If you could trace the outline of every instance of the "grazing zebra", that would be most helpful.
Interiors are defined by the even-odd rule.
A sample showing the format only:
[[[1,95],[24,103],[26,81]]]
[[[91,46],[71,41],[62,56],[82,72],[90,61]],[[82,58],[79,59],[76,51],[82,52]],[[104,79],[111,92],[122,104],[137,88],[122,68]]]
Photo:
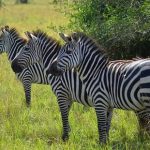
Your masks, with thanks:
[[[46,75],[45,75],[43,66],[39,63],[37,63],[33,65],[28,67],[21,71],[21,73],[16,73],[17,78],[22,82],[24,89],[25,93],[26,101],[27,106],[30,106],[31,96],[31,85],[32,83],[43,84],[47,84],[48,86],[48,81]],[[12,62],[12,61],[15,57],[17,54],[26,43],[26,40],[21,37],[20,36],[16,29],[14,28],[9,29],[9,27],[7,26],[1,29],[0,38],[0,53],[2,53],[6,52],[8,56],[9,61]]]
[[[29,40],[12,62],[12,68],[15,72],[19,72],[26,68],[27,67],[34,64],[34,63],[41,62],[44,67],[44,72],[47,72],[48,80],[49,84],[51,85],[54,92],[57,97],[58,104],[60,109],[62,118],[63,126],[63,133],[62,138],[63,140],[67,140],[69,138],[68,134],[69,130],[69,124],[68,120],[69,110],[73,101],[75,101],[81,103],[86,106],[91,106],[90,100],[88,100],[89,98],[87,95],[85,87],[82,83],[82,82],[77,73],[73,70],[65,72],[61,77],[56,77],[50,74],[47,70],[50,66],[51,62],[55,60],[61,48],[61,46],[59,42],[48,36],[43,32],[38,30],[38,31],[33,32],[33,34],[32,34],[28,32],[26,34]],[[112,113],[112,111],[109,111],[108,113],[107,130],[109,130]]]
[[[49,70],[52,74],[56,75],[60,75],[64,72],[73,68],[75,68],[79,75],[83,83],[86,87],[87,93],[90,98],[88,102],[94,107],[96,112],[98,124],[99,138],[100,142],[106,143],[107,139],[106,126],[107,117],[107,113],[110,109],[117,108],[127,110],[133,110],[138,116],[139,121],[141,126],[150,134],[150,60],[146,59],[141,59],[127,63],[113,62],[109,62],[109,58],[103,50],[93,40],[83,33],[78,32],[72,34],[71,38],[69,38],[63,34],[59,34],[66,43],[61,49],[59,53],[57,58],[52,64]]]

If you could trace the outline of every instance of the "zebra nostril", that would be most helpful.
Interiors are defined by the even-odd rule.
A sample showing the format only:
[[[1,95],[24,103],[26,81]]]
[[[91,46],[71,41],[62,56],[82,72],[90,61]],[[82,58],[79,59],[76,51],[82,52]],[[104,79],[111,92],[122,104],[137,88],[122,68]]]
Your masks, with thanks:
[[[23,69],[22,69],[20,65],[19,65],[17,60],[14,60],[11,65],[12,70],[16,73],[18,73],[22,72]]]

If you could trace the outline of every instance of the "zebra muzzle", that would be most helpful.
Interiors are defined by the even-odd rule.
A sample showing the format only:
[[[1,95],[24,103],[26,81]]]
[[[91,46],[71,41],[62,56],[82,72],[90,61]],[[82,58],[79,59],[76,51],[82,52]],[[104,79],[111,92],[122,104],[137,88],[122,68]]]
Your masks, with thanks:
[[[22,69],[17,60],[13,60],[15,61],[12,61],[11,67],[15,73],[19,73],[22,72],[23,69]]]
[[[63,72],[59,69],[57,67],[57,61],[55,61],[51,64],[50,68],[46,71],[47,76],[49,74],[55,75],[53,76],[58,76],[62,75]]]

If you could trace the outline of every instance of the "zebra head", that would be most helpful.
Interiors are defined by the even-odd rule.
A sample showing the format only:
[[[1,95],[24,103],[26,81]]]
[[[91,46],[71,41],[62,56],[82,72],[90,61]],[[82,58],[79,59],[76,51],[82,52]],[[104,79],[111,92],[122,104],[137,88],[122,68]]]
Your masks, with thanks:
[[[7,52],[5,51],[9,49],[6,47],[8,47],[9,33],[9,27],[7,26],[3,27],[5,28],[1,28],[0,35],[0,54],[4,52]]]
[[[51,65],[50,70],[51,74],[56,75],[60,75],[64,72],[68,70],[71,70],[73,68],[77,68],[82,60],[82,52],[79,50],[83,48],[82,42],[81,44],[80,42],[80,38],[79,38],[77,33],[74,33],[70,36],[68,36],[62,33],[59,34],[60,36],[66,43],[64,46],[62,46],[57,58],[55,59]],[[59,72],[61,74],[56,74]]]
[[[26,33],[25,31],[25,33],[29,40],[28,41],[22,48],[18,54],[16,56],[12,62],[11,66],[14,72],[18,73],[22,72],[22,70],[40,61],[41,57],[40,58],[41,54],[41,52],[38,47],[38,38],[34,35],[31,33],[27,31]]]

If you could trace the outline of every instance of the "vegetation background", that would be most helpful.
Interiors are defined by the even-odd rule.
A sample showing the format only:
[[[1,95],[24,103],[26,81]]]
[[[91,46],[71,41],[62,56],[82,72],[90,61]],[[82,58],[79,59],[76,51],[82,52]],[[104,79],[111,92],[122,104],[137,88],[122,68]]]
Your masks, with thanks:
[[[130,59],[137,56],[140,57],[146,57],[150,56],[150,1],[148,0],[92,0],[83,0],[85,1],[80,1],[75,5],[73,6],[74,10],[74,13],[71,13],[71,22],[70,24],[73,29],[81,30],[93,36],[100,43],[102,44],[107,51],[112,59]]]
[[[32,105],[31,109],[26,109],[24,94],[22,86],[16,78],[14,73],[12,71],[6,54],[2,54],[0,57],[0,149],[5,150],[12,150],[10,149],[18,150],[22,149],[26,150],[30,149],[41,150],[49,149],[60,150],[66,149],[71,150],[112,149],[139,149],[137,150],[146,149],[150,149],[149,139],[145,137],[141,138],[138,134],[138,126],[136,117],[132,112],[117,110],[114,113],[110,133],[110,143],[105,147],[101,147],[98,143],[98,135],[96,118],[94,110],[91,108],[84,110],[82,105],[75,103],[71,110],[69,119],[72,131],[71,130],[69,142],[64,143],[61,139],[62,126],[60,114],[56,99],[56,98],[52,92],[50,86],[44,85],[32,85]],[[116,0],[113,7],[111,2],[107,1],[94,1],[87,0],[74,2],[70,1],[60,2],[56,0],[29,0],[29,4],[20,4],[13,0],[0,0],[0,26],[8,25],[11,27],[15,27],[23,37],[26,30],[31,31],[39,28],[55,38],[59,39],[57,32],[60,31],[64,31],[69,32],[73,30],[81,30],[91,35],[100,41],[103,46],[112,52],[111,55],[113,59],[118,58],[129,58],[133,55],[126,57],[126,52],[121,54],[123,50],[129,50],[126,38],[131,36],[125,36],[125,34],[132,35],[129,27],[130,23],[126,20],[130,19],[132,27],[137,24],[131,19],[133,19],[125,8],[128,8],[128,5],[124,5],[122,0]],[[149,19],[147,22],[139,25],[140,26],[139,30],[132,30],[135,28],[131,28],[131,30],[140,32],[139,34],[144,34],[149,36],[148,32],[149,26]],[[141,2],[144,13],[149,17],[149,1],[147,0]],[[98,11],[99,4],[103,5],[106,10],[102,13]],[[118,45],[118,39],[114,43],[109,40],[115,36],[120,39]],[[123,11],[129,17],[121,19],[117,19],[123,15]],[[132,7],[129,12],[137,15],[139,12],[133,13]],[[99,18],[95,21],[94,17],[102,17],[103,19],[99,20]],[[116,47],[117,55],[113,54]],[[123,1],[129,3],[132,1]],[[107,44],[108,40],[111,44]],[[126,42],[122,43],[123,39]],[[142,16],[141,19],[145,19]]]

